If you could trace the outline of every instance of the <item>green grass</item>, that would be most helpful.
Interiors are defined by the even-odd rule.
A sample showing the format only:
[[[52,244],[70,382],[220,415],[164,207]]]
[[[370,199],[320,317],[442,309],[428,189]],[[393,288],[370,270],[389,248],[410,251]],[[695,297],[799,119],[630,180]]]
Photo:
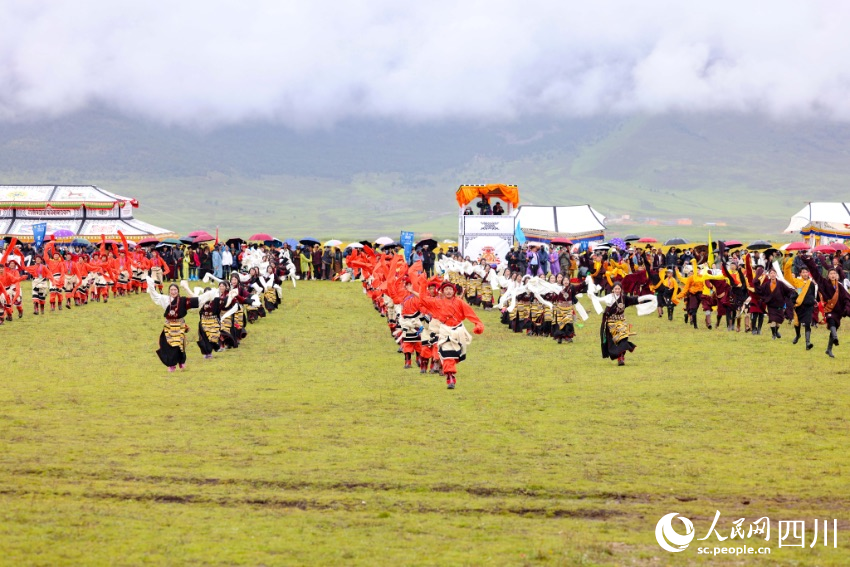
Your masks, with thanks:
[[[162,315],[147,297],[133,297],[36,318],[31,315],[3,326],[6,366],[0,398],[0,561],[7,565],[134,564],[275,565],[279,564],[556,565],[692,564],[701,560],[693,547],[676,556],[660,550],[653,535],[659,517],[673,511],[690,518],[703,538],[717,509],[723,513],[718,527],[727,536],[735,519],[808,520],[839,519],[839,548],[779,549],[772,531],[769,564],[845,565],[850,559],[845,543],[848,502],[848,383],[843,343],[834,361],[824,356],[825,332],[815,330],[813,352],[791,344],[788,327],[782,340],[701,329],[630,313],[638,348],[622,369],[600,358],[595,315],[571,346],[509,333],[493,311],[482,314],[488,330],[471,345],[469,361],[461,363],[457,391],[447,391],[440,377],[405,371],[385,326],[356,285],[301,281],[297,289],[285,288],[284,310],[250,327],[244,346],[206,361],[191,347],[187,371],[168,375],[154,353]],[[749,558],[711,558],[709,564],[755,563]]]

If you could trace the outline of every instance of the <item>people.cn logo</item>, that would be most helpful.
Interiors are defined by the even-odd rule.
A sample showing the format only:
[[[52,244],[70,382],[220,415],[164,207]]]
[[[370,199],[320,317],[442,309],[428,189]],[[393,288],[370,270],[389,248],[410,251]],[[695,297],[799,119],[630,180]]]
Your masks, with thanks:
[[[686,534],[682,535],[675,531],[672,525],[672,521],[679,513],[669,513],[662,517],[657,523],[655,532],[656,538],[660,546],[667,551],[672,552],[680,552],[686,549],[695,536],[695,531],[692,522],[687,518],[680,516],[678,517],[684,525]]]

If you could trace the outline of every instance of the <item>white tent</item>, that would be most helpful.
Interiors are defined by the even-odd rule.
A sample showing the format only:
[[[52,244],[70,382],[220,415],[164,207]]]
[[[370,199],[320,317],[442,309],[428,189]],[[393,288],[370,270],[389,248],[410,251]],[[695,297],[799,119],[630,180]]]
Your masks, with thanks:
[[[805,236],[813,236],[834,240],[842,240],[850,238],[850,207],[848,203],[840,202],[827,203],[819,202],[808,204],[792,217],[784,233],[800,233]]]
[[[44,185],[0,185],[0,236],[15,236],[20,240],[27,241],[33,239],[33,224],[47,223],[47,236],[58,230],[68,230],[75,236],[98,239],[102,234],[109,238],[117,238],[120,230],[130,241],[152,236],[162,238],[178,236],[171,231],[147,223],[134,218],[132,210],[140,205],[137,200],[114,194],[96,186]]]
[[[555,206],[544,206],[522,205],[517,209],[516,218],[522,230],[528,238],[534,238],[551,239],[559,236],[573,239],[590,241],[604,239],[605,223],[605,217],[589,205],[567,206],[563,207]]]

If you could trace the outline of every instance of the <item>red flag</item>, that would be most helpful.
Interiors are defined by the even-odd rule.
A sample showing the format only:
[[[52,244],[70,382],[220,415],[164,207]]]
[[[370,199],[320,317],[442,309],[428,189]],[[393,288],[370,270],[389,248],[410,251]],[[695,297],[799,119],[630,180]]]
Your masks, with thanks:
[[[216,247],[219,243],[219,229],[217,226],[216,231],[216,236],[215,245]]]

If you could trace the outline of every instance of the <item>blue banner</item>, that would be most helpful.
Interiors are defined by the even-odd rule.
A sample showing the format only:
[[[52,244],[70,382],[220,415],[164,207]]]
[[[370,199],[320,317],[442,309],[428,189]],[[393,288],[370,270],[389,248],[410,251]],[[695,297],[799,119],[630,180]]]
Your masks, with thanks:
[[[34,223],[32,227],[34,239],[34,244],[36,248],[41,248],[43,244],[46,235],[47,223]]]
[[[526,243],[526,238],[521,228],[519,219],[517,219],[516,224],[514,236],[516,241],[520,243],[521,245]]]
[[[414,232],[408,231],[401,231],[400,239],[400,243],[404,248],[405,259],[409,264],[413,248],[414,240]]]

